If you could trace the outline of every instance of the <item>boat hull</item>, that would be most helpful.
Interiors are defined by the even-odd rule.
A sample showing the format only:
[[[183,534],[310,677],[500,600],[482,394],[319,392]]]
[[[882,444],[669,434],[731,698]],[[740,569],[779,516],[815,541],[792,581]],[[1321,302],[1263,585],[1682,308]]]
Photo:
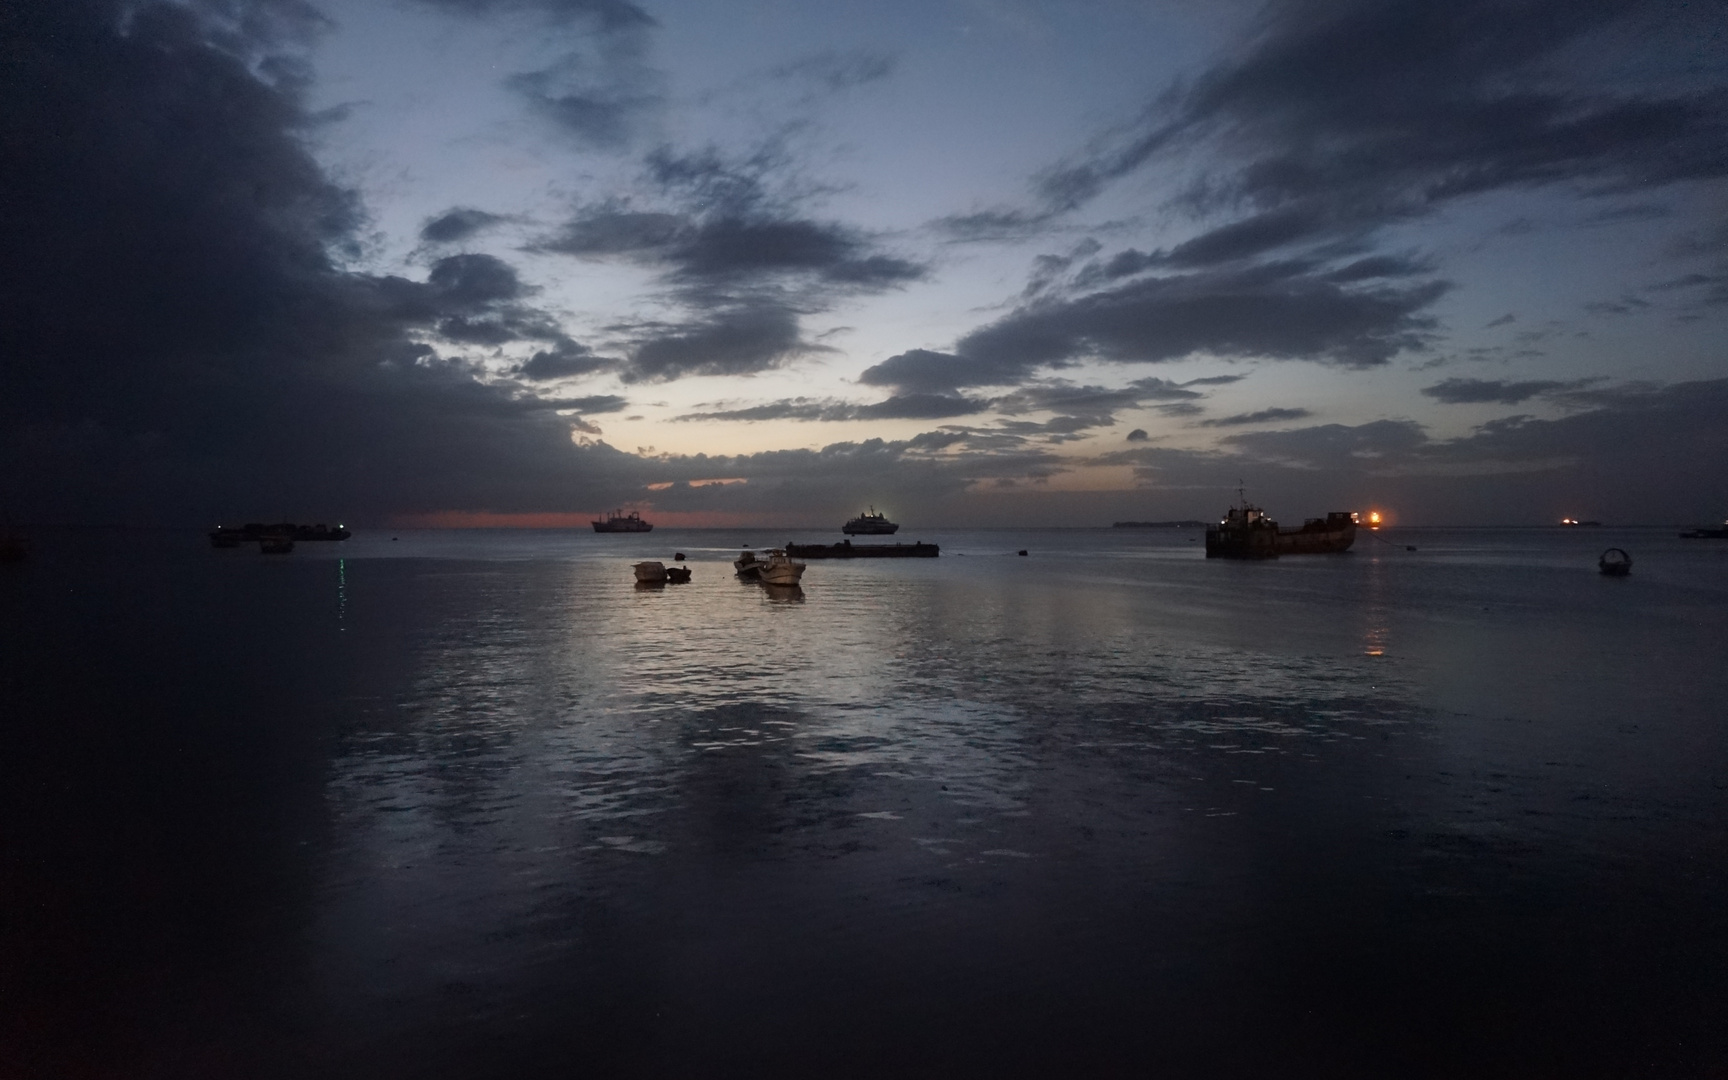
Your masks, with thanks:
[[[820,559],[882,558],[939,557],[939,545],[926,543],[864,544],[855,545],[848,541],[832,545],[810,544],[788,544],[786,549],[789,556],[796,558]]]
[[[1292,532],[1279,531],[1276,535],[1277,554],[1322,554],[1347,552],[1354,544],[1356,526],[1352,523],[1336,528],[1305,528]]]
[[[658,584],[665,583],[667,579],[667,569],[663,564],[657,561],[649,561],[634,564],[633,569],[636,581],[645,584]]]
[[[845,535],[891,535],[897,532],[899,525],[895,523],[869,523],[849,522],[841,529]]]
[[[640,521],[615,523],[611,522],[593,521],[591,523],[594,531],[598,533],[644,533],[652,531],[652,524]]]
[[[1346,512],[1333,512],[1323,519],[1310,519],[1299,529],[1285,530],[1255,510],[1251,515],[1245,511],[1238,515],[1234,510],[1223,524],[1207,527],[1205,539],[1206,556],[1245,559],[1277,558],[1283,555],[1344,553],[1353,546],[1357,528],[1353,515]]]

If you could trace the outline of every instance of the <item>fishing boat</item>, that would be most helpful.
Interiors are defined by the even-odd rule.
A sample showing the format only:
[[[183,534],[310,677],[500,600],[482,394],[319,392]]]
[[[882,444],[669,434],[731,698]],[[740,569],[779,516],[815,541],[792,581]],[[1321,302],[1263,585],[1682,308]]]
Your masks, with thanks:
[[[1720,527],[1703,527],[1679,533],[1679,537],[1685,539],[1728,539],[1728,520]]]
[[[654,526],[642,519],[639,512],[633,510],[627,514],[620,510],[614,510],[602,520],[593,520],[591,523],[596,533],[643,533],[651,531]]]
[[[764,563],[758,559],[753,551],[745,550],[733,563],[737,577],[753,580],[759,579],[759,574]]]
[[[757,576],[765,584],[783,586],[798,585],[806,567],[804,563],[795,561],[782,549],[771,549],[766,552],[766,559],[760,560]]]
[[[1229,508],[1226,515],[1217,525],[1208,527],[1205,536],[1205,557],[1248,559],[1273,558],[1288,554],[1346,553],[1354,543],[1358,516],[1351,512],[1331,512],[1324,518],[1307,519],[1299,529],[1284,530],[1260,508],[1247,503],[1244,492],[1239,492],[1240,504]]]
[[[691,579],[691,571],[688,567],[680,566],[670,566],[665,569],[667,583],[673,584],[688,583]]]
[[[645,561],[634,564],[633,568],[635,579],[639,584],[664,584],[667,580],[667,569],[662,562],[654,561]]]
[[[900,527],[886,518],[883,514],[876,512],[872,504],[868,511],[846,522],[841,531],[848,535],[892,535]]]

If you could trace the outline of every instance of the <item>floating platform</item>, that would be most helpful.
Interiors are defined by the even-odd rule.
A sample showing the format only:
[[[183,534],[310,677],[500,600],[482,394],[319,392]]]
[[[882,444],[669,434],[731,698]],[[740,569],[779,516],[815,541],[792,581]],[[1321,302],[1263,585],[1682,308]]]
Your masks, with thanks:
[[[926,543],[854,544],[848,540],[837,544],[828,545],[787,543],[785,550],[788,556],[795,558],[814,559],[888,558],[938,557],[939,545]]]

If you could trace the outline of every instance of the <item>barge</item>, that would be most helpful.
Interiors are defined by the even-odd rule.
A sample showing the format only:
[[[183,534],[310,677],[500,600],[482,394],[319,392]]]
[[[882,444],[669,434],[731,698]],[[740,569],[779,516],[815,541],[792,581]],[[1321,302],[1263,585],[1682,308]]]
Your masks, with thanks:
[[[939,557],[939,545],[928,543],[854,544],[849,540],[833,545],[787,543],[785,550],[788,555],[795,558],[816,559],[889,558]]]

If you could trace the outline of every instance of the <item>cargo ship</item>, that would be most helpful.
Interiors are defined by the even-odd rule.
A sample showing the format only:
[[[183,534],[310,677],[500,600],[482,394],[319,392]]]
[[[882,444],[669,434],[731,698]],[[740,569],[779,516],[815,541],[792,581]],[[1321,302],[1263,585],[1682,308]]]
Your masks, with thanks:
[[[1357,526],[1357,514],[1350,512],[1331,512],[1324,518],[1308,519],[1300,529],[1283,530],[1259,508],[1247,503],[1245,497],[1239,506],[1232,506],[1218,525],[1208,527],[1205,536],[1205,553],[1208,558],[1220,557],[1245,559],[1274,558],[1289,554],[1318,554],[1347,552],[1353,544]]]
[[[595,533],[643,533],[651,531],[653,526],[641,518],[639,512],[635,511],[626,514],[619,510],[615,510],[606,516],[605,520],[595,520],[591,522]]]
[[[871,506],[868,511],[846,522],[841,531],[848,535],[890,535],[896,532],[899,526],[889,520]]]

